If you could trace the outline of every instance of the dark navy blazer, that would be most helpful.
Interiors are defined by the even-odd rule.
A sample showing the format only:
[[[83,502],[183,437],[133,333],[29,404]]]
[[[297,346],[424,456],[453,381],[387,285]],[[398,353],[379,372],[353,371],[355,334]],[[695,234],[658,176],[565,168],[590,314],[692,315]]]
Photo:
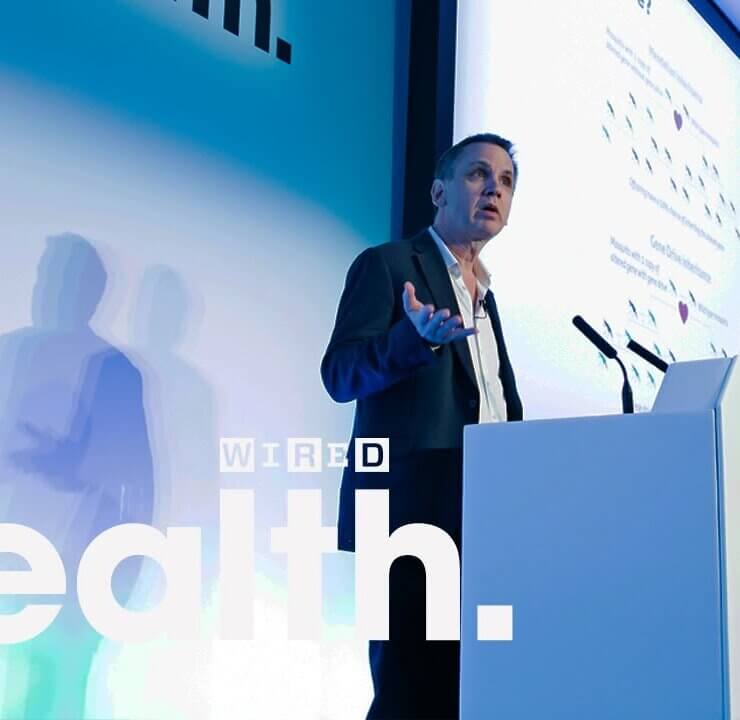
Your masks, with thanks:
[[[340,495],[338,530],[339,549],[354,549],[354,489],[386,488],[390,490],[390,530],[412,521],[436,524],[458,540],[460,532],[463,426],[478,422],[480,398],[467,341],[462,340],[443,346],[434,353],[424,342],[405,313],[402,300],[404,281],[412,281],[419,301],[460,313],[446,265],[431,235],[426,230],[412,239],[376,246],[363,251],[350,267],[338,309],[334,329],[320,368],[326,390],[336,402],[357,401],[352,437],[389,437],[390,470],[389,474],[356,472],[350,444],[349,463],[344,471]],[[498,346],[500,376],[506,402],[508,420],[522,420],[522,408],[493,295],[489,290],[484,300]]]

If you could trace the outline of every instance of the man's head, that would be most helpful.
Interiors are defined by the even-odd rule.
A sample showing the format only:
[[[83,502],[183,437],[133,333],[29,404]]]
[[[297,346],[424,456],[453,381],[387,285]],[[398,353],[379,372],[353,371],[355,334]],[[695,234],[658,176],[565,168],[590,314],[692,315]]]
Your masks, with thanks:
[[[484,241],[498,234],[507,223],[518,172],[512,143],[498,135],[486,133],[467,137],[449,149],[439,158],[431,191],[432,201],[436,207],[435,225],[446,240],[457,242]]]

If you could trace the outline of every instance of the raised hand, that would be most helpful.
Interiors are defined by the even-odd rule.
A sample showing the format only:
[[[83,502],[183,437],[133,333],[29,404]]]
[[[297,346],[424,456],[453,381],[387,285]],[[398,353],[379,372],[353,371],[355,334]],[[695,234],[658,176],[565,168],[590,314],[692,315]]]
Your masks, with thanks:
[[[406,280],[402,297],[405,312],[422,338],[432,345],[441,345],[460,340],[478,332],[473,328],[465,328],[460,315],[451,316],[450,310],[446,308],[438,310],[432,304],[423,304],[416,298],[414,285]]]

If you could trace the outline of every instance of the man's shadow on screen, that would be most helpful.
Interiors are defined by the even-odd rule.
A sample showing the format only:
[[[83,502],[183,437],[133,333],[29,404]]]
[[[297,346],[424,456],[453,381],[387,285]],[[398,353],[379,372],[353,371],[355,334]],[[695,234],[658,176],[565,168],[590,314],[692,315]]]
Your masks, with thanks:
[[[169,526],[195,526],[201,528],[203,603],[207,602],[216,582],[220,479],[217,462],[218,437],[216,432],[214,391],[202,374],[189,360],[183,350],[187,340],[197,333],[203,314],[202,299],[172,267],[157,265],[145,269],[132,306],[130,335],[135,359],[144,379],[144,399],[153,453],[157,492],[154,525],[163,530]]]
[[[39,264],[32,299],[32,325],[0,337],[0,516],[4,522],[20,523],[41,532],[54,544],[64,563],[67,577],[67,592],[61,612],[52,625],[35,639],[10,647],[4,692],[0,692],[0,716],[11,718],[83,718],[88,672],[101,639],[81,613],[76,592],[77,566],[84,550],[102,531],[121,523],[151,523],[153,506],[152,462],[142,397],[142,379],[138,368],[119,350],[96,334],[89,324],[105,292],[108,275],[95,247],[81,236],[68,234],[49,238]],[[123,561],[114,574],[112,590],[123,606],[131,596],[140,570],[140,558]],[[0,569],[28,569],[27,563],[18,556],[0,552]],[[6,612],[20,609],[6,604]]]

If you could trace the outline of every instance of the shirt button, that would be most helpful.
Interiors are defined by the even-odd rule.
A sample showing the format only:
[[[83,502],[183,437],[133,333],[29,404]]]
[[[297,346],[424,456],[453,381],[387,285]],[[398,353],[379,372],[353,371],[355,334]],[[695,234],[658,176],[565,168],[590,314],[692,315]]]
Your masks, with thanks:
[[[478,405],[478,400],[474,399],[470,399],[469,402],[469,407],[472,408],[476,408]]]

